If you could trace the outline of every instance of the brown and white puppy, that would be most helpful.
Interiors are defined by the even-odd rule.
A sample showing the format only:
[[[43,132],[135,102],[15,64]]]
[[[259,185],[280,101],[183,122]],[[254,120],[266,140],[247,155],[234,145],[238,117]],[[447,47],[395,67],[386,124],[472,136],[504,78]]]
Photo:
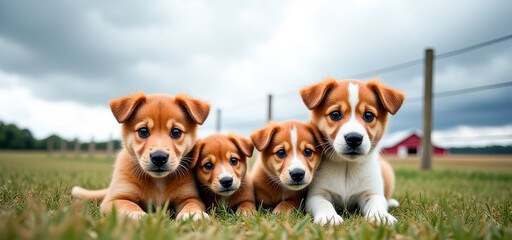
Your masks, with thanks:
[[[223,202],[229,207],[239,213],[250,213],[256,211],[254,196],[254,191],[249,174],[246,174],[248,167],[247,158],[251,156],[254,148],[251,141],[240,136],[231,133],[227,135],[221,134],[214,134],[198,141],[195,148],[193,158],[190,166],[194,171],[199,184],[199,191],[204,202],[208,206],[216,205]]]
[[[271,122],[263,128],[253,132],[250,136],[256,149],[260,151],[259,155],[252,170],[253,183],[255,190],[257,205],[261,204],[263,208],[273,208],[273,212],[282,212],[291,210],[299,207],[306,194],[305,188],[310,184],[313,179],[314,174],[320,164],[322,152],[321,139],[316,129],[310,124],[292,120],[279,123]]]
[[[208,103],[180,94],[174,97],[167,95],[145,95],[142,91],[132,95],[110,101],[110,107],[117,121],[122,124],[122,130],[123,148],[119,153],[116,160],[111,184],[107,190],[90,191],[77,187],[73,187],[72,194],[75,198],[92,199],[101,199],[106,194],[101,205],[101,211],[109,214],[115,205],[116,212],[137,219],[146,215],[148,201],[157,206],[162,206],[167,202],[175,210],[178,219],[187,219],[192,215],[194,221],[208,215],[204,212],[205,208],[197,190],[193,173],[188,169],[186,161],[181,159],[193,149],[196,139],[197,126],[205,121],[209,113],[210,107]]]
[[[333,225],[341,224],[344,220],[336,213],[335,206],[359,206],[368,220],[393,224],[397,220],[387,212],[388,206],[399,204],[395,200],[388,201],[394,186],[394,176],[390,165],[380,159],[378,144],[385,131],[388,118],[388,113],[395,114],[401,106],[405,97],[402,92],[386,87],[375,79],[367,83],[356,80],[347,80],[337,81],[333,79],[327,79],[321,83],[301,89],[300,93],[305,104],[311,111],[311,121],[320,132],[326,142],[326,150],[314,181],[311,185],[306,202],[306,210],[313,214],[314,222],[323,225],[329,223]]]

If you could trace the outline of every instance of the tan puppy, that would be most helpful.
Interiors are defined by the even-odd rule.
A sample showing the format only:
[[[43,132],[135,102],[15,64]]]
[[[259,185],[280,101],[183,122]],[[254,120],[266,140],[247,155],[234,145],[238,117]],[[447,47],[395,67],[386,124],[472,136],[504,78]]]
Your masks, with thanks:
[[[315,223],[324,224],[330,223],[334,225],[341,224],[344,220],[336,213],[335,206],[358,205],[368,220],[392,224],[396,222],[395,218],[386,211],[390,205],[399,205],[396,200],[390,198],[394,185],[394,177],[392,169],[388,163],[380,159],[378,144],[385,131],[388,118],[388,113],[395,114],[401,106],[405,97],[402,92],[386,87],[375,79],[367,83],[356,80],[343,80],[338,82],[333,79],[328,79],[320,83],[300,90],[305,105],[311,110],[311,121],[321,133],[326,143],[326,152],[317,173],[317,177],[311,186],[306,202],[306,210],[312,213]]]
[[[248,213],[255,212],[254,191],[249,174],[246,174],[248,167],[246,158],[252,156],[253,150],[253,146],[250,140],[234,134],[215,134],[198,141],[195,148],[193,158],[190,167],[193,168],[197,179],[199,183],[199,189],[202,199],[208,207],[223,202],[229,207],[237,212]]]
[[[296,121],[286,121],[279,124],[272,122],[263,128],[254,132],[250,136],[256,148],[261,152],[256,161],[252,171],[253,183],[255,188],[256,198],[256,203],[266,208],[273,208],[273,212],[280,212],[287,211],[299,207],[304,198],[306,193],[305,189],[313,179],[314,173],[320,164],[322,152],[321,140],[320,136],[316,130],[312,125]]]
[[[106,194],[101,206],[102,213],[110,213],[114,204],[117,212],[136,219],[146,215],[148,201],[157,206],[163,206],[165,202],[169,202],[169,206],[175,209],[178,219],[187,219],[193,215],[194,221],[208,215],[204,213],[205,208],[197,190],[194,177],[182,158],[192,150],[195,143],[197,126],[205,121],[209,113],[210,106],[206,103],[181,94],[174,97],[167,95],[152,95],[146,96],[142,91],[135,94],[110,101],[110,107],[117,121],[122,124],[122,138],[124,147],[118,155],[115,164],[111,183],[108,190],[88,191],[78,187],[73,187],[72,194],[75,198],[94,199],[101,199]]]

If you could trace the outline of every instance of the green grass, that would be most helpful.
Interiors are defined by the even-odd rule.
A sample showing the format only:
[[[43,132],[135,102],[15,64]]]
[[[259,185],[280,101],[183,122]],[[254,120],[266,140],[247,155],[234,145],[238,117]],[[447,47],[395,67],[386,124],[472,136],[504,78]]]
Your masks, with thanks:
[[[77,158],[73,156],[63,157],[56,153],[52,158],[43,153],[31,152],[0,152],[0,239],[205,239],[346,239],[512,239],[512,171],[496,171],[485,164],[467,169],[449,166],[434,165],[436,170],[425,172],[419,171],[407,164],[402,166],[398,161],[392,161],[397,175],[397,186],[394,196],[401,203],[401,207],[389,209],[391,213],[398,219],[398,223],[392,227],[368,224],[359,214],[342,213],[346,222],[340,227],[324,227],[313,224],[310,216],[299,212],[294,212],[288,215],[276,215],[263,211],[252,217],[247,218],[231,214],[223,207],[210,211],[213,218],[195,223],[187,221],[177,222],[169,218],[164,211],[158,209],[140,221],[135,221],[114,215],[104,216],[99,212],[99,203],[73,200],[70,196],[71,186],[79,185],[89,188],[102,188],[108,186],[112,170],[113,160],[105,157],[92,158],[86,157]]]

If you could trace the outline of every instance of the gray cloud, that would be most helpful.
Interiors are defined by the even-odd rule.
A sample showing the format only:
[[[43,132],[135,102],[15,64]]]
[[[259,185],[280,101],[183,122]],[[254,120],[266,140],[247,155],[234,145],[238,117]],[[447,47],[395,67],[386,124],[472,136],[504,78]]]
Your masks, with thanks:
[[[53,0],[41,2],[0,0],[0,56],[0,71],[22,77],[20,83],[38,97],[52,101],[73,101],[85,105],[106,105],[108,100],[141,89],[149,93],[170,93],[184,92],[211,102],[215,108],[222,108],[223,128],[247,134],[262,125],[266,118],[266,94],[274,92],[275,102],[274,114],[276,121],[291,118],[306,120],[309,114],[298,95],[298,89],[330,76],[340,79],[345,77],[422,57],[425,47],[433,47],[438,54],[510,33],[512,1],[474,2],[461,1],[389,2],[330,2],[314,4],[299,1],[291,3],[275,2],[268,4],[255,1],[249,3],[236,1],[221,3],[194,1],[177,2],[159,1],[150,4],[143,1],[114,1],[102,2]],[[508,81],[512,71],[512,41],[435,62],[435,91],[443,91]],[[500,102],[512,102],[507,90],[495,90],[435,100],[435,129],[445,129],[464,124],[478,126],[510,124],[510,110],[500,108]],[[378,75],[389,86],[402,90],[410,97],[422,96],[423,66],[416,66],[404,70]],[[407,103],[390,122],[389,131],[421,127],[421,103]],[[213,113],[203,128],[213,130],[215,118]]]

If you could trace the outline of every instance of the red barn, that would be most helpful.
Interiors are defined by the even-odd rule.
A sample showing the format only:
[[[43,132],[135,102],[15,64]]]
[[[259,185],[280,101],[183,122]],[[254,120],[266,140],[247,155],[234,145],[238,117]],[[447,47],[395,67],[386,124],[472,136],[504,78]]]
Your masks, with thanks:
[[[409,155],[420,155],[422,152],[421,133],[417,131],[410,131],[398,133],[393,136],[384,137],[381,143],[382,148],[381,153],[388,155],[397,155],[401,157],[405,157]],[[446,155],[450,152],[448,149],[437,146],[433,142],[433,155]]]

